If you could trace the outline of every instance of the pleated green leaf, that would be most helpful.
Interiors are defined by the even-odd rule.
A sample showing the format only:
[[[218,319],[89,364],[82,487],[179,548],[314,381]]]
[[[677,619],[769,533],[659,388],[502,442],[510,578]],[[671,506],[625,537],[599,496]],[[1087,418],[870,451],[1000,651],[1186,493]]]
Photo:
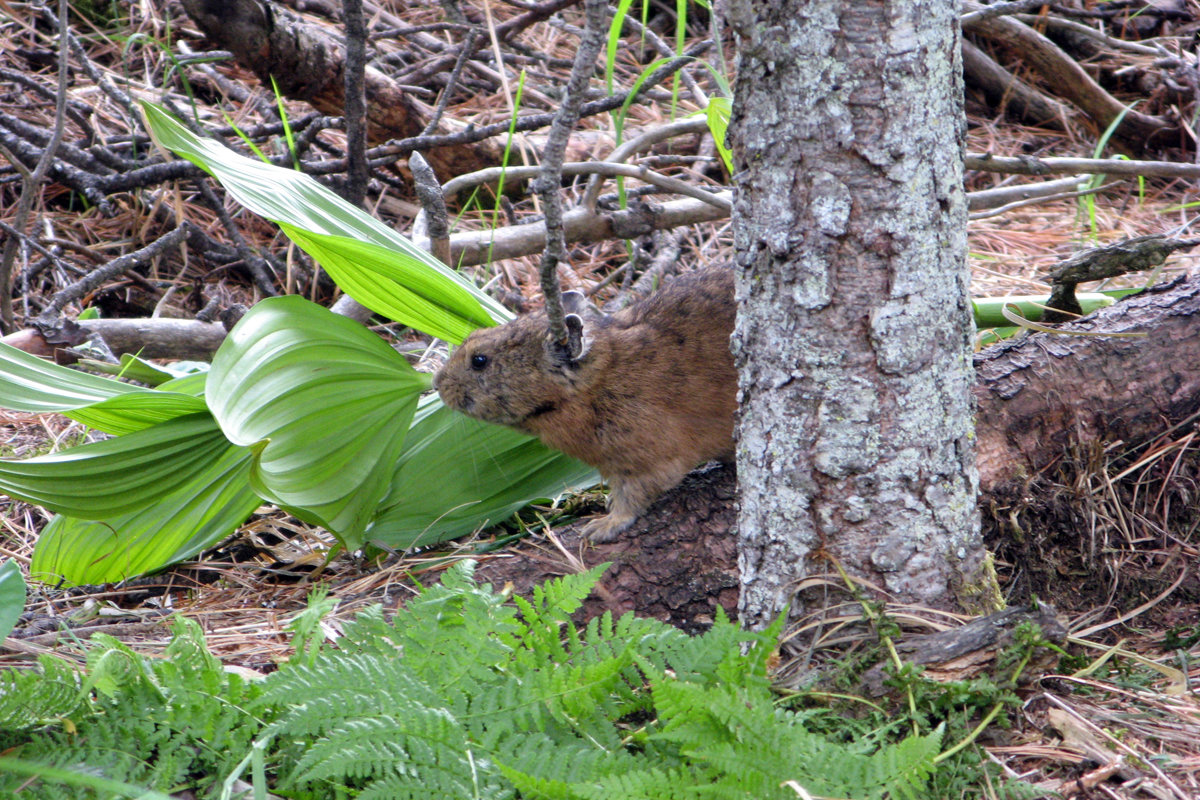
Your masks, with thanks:
[[[353,290],[344,284],[342,288],[362,304],[381,313],[389,313],[372,305],[382,298],[396,297],[398,290],[421,293],[426,302],[441,307],[446,314],[459,318],[459,326],[469,325],[469,330],[493,320],[507,320],[513,316],[502,305],[393,229],[349,203],[307,175],[237,154],[217,141],[195,135],[156,104],[142,102],[147,124],[158,143],[212,174],[238,202],[256,214],[285,226],[290,235],[298,230],[318,235],[337,236],[370,243],[391,252],[395,263],[410,272],[424,274],[422,287],[400,282],[377,272],[369,279],[379,282],[372,287],[364,284],[369,272],[363,269]],[[303,249],[313,242],[296,241]],[[464,291],[471,307],[464,308]],[[309,252],[320,261],[321,254]]]
[[[37,357],[6,344],[0,344],[0,407],[36,413],[61,412],[104,400],[119,395],[147,391],[134,386],[72,370]]]
[[[0,643],[6,638],[15,626],[22,613],[26,598],[26,587],[24,579],[16,562],[11,559],[6,559],[0,566]]]
[[[147,428],[155,424],[189,414],[207,413],[207,407],[203,399],[189,394],[152,390],[120,395],[72,410],[63,412],[67,416],[93,428],[118,436]]]
[[[296,296],[265,299],[249,311],[235,327],[216,355],[207,382],[207,401],[226,436],[236,444],[253,447],[257,458],[250,477],[253,488],[262,496],[335,533],[349,549],[356,549],[380,499],[388,490],[391,467],[400,452],[421,391],[428,386],[428,377],[415,372],[405,360],[364,327]]]
[[[185,415],[115,438],[78,446],[58,453],[22,460],[0,459],[0,491],[59,513],[87,519],[102,519],[140,509],[187,484],[228,447],[227,441],[208,412]]]
[[[394,249],[346,237],[312,233],[280,221],[281,229],[324,267],[334,281],[353,298],[374,311],[431,336],[458,344],[473,330],[495,324],[479,304],[461,285],[445,281],[439,273],[429,269],[428,265],[397,257]]]
[[[148,573],[188,558],[220,542],[240,526],[262,501],[250,488],[248,478],[253,461],[249,449],[225,443],[224,450],[211,458],[202,470],[172,492],[132,512],[92,521],[59,515],[52,520],[39,537],[31,563],[31,576],[46,582],[76,585],[109,583]]]
[[[368,533],[369,540],[398,549],[435,544],[470,532],[488,524],[499,523],[536,498],[551,498],[595,484],[600,479],[594,469],[511,429],[473,420],[445,407],[436,396],[423,399],[392,478],[391,489]]]

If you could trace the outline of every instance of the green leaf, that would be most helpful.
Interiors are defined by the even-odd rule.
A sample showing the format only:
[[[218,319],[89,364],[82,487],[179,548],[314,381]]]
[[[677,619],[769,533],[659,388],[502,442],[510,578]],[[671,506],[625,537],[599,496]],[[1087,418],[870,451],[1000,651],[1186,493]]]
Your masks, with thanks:
[[[6,638],[15,626],[20,617],[24,607],[26,596],[26,586],[17,562],[7,558],[0,566],[0,643]]]
[[[1024,319],[1035,321],[1040,320],[1049,297],[1045,295],[1013,295],[1013,296],[979,298],[971,301],[976,327],[981,329],[1008,326],[1012,324],[1002,313],[1003,308],[1013,305]],[[1106,294],[1100,293],[1079,293],[1076,298],[1085,314],[1113,304],[1115,300]]]
[[[435,304],[442,304],[446,314],[459,317],[461,324],[479,327],[479,319],[511,320],[512,314],[490,296],[391,228],[346,201],[307,175],[242,156],[214,140],[196,136],[158,105],[142,102],[147,125],[158,143],[191,161],[217,178],[231,195],[252,212],[287,227],[290,232],[305,231],[311,234],[345,237],[391,250],[396,263],[403,262],[408,270],[424,272],[429,285],[435,288],[424,297]],[[359,297],[348,286],[343,286],[351,296],[370,309],[372,299],[389,294],[395,286],[390,282]],[[463,290],[479,305],[468,314],[461,314]],[[357,291],[363,288],[363,282],[374,279],[367,271],[359,272]],[[321,261],[321,254],[309,253]]]
[[[177,417],[198,413],[207,413],[207,407],[203,399],[187,394],[163,391],[144,391],[136,393],[119,395],[87,406],[64,412],[67,416],[93,428],[118,436],[134,432]]]
[[[337,534],[349,549],[356,549],[379,501],[387,491],[391,467],[400,452],[421,391],[428,386],[428,377],[415,372],[405,360],[364,327],[297,296],[265,299],[250,310],[234,328],[216,354],[208,379],[207,400],[225,435],[234,443],[252,447],[257,456],[250,483],[260,495]]]
[[[179,417],[127,435],[75,447],[59,453],[22,460],[0,459],[0,491],[59,513],[90,519],[100,519],[133,511],[155,501],[191,480],[229,445],[209,413],[198,413]]]
[[[426,266],[401,257],[391,248],[346,237],[312,233],[280,221],[281,229],[324,267],[335,282],[360,303],[376,312],[429,335],[457,344],[475,329],[495,324],[471,294],[459,284],[447,281]]]
[[[732,111],[732,102],[726,97],[712,97],[709,102],[706,111],[707,123],[718,151],[728,171],[733,172],[732,154],[726,143],[726,135]]]
[[[119,395],[147,391],[138,387],[72,370],[44,360],[6,344],[0,344],[0,407],[35,413],[58,412],[73,409]]]
[[[154,571],[190,557],[218,543],[240,526],[262,501],[250,488],[248,479],[253,457],[248,449],[225,443],[225,450],[209,460],[201,471],[168,495],[131,512],[93,521],[58,515],[45,528],[37,541],[30,567],[31,575],[49,583],[65,582],[70,585],[111,583]]]
[[[436,396],[424,398],[394,472],[390,491],[368,533],[370,540],[395,548],[426,546],[460,536],[486,525],[499,523],[536,498],[551,498],[595,484],[600,479],[594,469],[546,447],[540,441],[504,427],[476,421],[445,407]]]
[[[117,376],[151,386],[158,386],[167,381],[181,377],[207,371],[209,365],[205,362],[189,361],[179,361],[164,365],[155,364],[126,352],[120,356],[119,364],[115,364],[91,359],[82,359],[79,363],[90,371]]]

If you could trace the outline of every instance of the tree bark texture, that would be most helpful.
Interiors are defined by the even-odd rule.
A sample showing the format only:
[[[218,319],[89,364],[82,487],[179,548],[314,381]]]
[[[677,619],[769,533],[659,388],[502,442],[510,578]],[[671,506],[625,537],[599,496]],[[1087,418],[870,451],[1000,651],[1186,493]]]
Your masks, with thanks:
[[[1193,277],[1131,297],[1059,329],[1104,333],[1142,333],[1138,338],[1087,335],[1035,334],[992,346],[977,356],[978,461],[983,489],[988,492],[1000,492],[1007,484],[1018,488],[1062,455],[1071,443],[1124,441],[1130,447],[1145,443],[1200,411],[1200,294],[1200,277]]]
[[[981,541],[972,422],[971,317],[967,298],[966,213],[961,170],[964,129],[957,1],[935,0],[846,3],[841,0],[730,0],[730,22],[739,39],[740,57],[730,138],[736,163],[735,239],[740,307],[732,347],[740,370],[741,412],[737,453],[741,498],[739,521],[740,616],[750,626],[766,625],[791,601],[794,613],[804,609],[790,588],[813,570],[828,571],[827,559],[887,591],[895,601],[990,610],[999,600]]]

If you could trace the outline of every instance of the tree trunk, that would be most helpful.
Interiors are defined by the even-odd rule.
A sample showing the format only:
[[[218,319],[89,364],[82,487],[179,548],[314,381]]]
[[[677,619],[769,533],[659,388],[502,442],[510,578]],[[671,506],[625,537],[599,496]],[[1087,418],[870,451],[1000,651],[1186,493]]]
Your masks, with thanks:
[[[741,412],[737,457],[741,496],[739,521],[740,615],[745,624],[762,627],[790,603],[799,614],[804,598],[792,598],[790,588],[828,560],[904,602],[984,611],[999,605],[998,590],[983,550],[976,507],[977,482],[972,427],[971,319],[966,289],[965,206],[961,169],[964,126],[956,1],[896,0],[866,4],[829,0],[730,0],[730,23],[739,38],[740,57],[730,133],[738,192],[733,214],[740,307],[732,346],[740,370]]]

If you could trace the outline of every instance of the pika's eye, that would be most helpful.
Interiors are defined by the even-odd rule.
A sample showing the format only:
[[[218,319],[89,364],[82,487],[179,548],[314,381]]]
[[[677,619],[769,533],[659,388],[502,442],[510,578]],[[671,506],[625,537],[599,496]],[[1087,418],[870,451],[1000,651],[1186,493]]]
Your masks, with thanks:
[[[473,371],[481,371],[486,368],[489,362],[489,358],[485,355],[481,354],[474,354],[470,360],[470,364]]]

